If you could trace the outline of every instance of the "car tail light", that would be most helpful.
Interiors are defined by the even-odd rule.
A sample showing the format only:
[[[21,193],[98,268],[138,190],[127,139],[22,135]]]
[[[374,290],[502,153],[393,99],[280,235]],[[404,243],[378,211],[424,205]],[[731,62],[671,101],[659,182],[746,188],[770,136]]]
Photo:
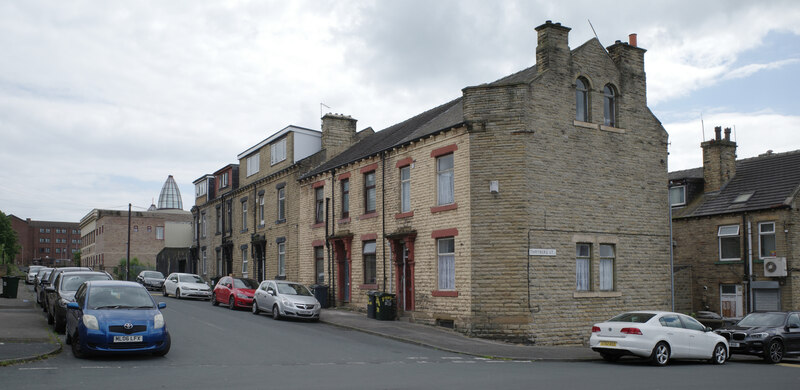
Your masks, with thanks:
[[[642,333],[640,329],[631,327],[629,328],[622,328],[620,332],[624,334],[638,335],[642,335]]]
[[[592,333],[600,332],[601,331],[600,327],[596,326],[593,326],[592,329]]]

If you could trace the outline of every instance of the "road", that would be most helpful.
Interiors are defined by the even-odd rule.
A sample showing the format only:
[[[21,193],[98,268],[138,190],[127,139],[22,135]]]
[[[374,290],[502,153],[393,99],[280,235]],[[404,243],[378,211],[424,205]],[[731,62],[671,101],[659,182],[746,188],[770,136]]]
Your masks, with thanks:
[[[795,388],[800,380],[800,364],[769,365],[750,358],[735,358],[722,366],[691,362],[675,362],[666,367],[653,367],[635,359],[613,364],[600,361],[584,362],[526,362],[486,359],[450,353],[404,343],[324,324],[293,321],[275,321],[266,315],[255,316],[248,311],[232,311],[222,307],[214,307],[206,301],[180,300],[158,296],[155,300],[168,302],[163,312],[172,336],[172,350],[163,358],[147,356],[114,356],[80,360],[73,357],[68,346],[57,356],[41,361],[0,368],[0,389],[138,389],[159,388],[182,389],[217,389],[221,387],[311,389],[415,389],[434,388],[457,389],[577,389],[652,389],[703,388],[712,389]]]

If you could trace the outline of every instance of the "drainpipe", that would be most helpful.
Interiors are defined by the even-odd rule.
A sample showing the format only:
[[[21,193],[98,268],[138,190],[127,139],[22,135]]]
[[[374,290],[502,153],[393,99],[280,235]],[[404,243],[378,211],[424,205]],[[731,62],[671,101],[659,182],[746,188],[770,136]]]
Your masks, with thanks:
[[[669,213],[668,211],[669,219],[669,247],[670,265],[671,287],[671,311],[675,313],[675,290],[674,267],[674,263],[673,240],[673,232],[672,209],[672,205],[668,203]]]
[[[381,164],[382,172],[381,179],[382,177],[381,196],[382,200],[381,205],[381,213],[382,231],[381,238],[382,246],[383,278],[383,284],[382,289],[385,294],[386,290],[386,285],[387,281],[386,272],[386,251],[385,232],[385,222],[386,215],[385,208],[385,151],[381,153]]]
[[[332,249],[329,242],[329,237],[335,234],[335,223],[331,223],[330,227],[331,231],[330,236],[328,233],[328,224],[329,218],[328,213],[330,205],[330,213],[335,222],[335,184],[336,170],[335,168],[331,170],[331,198],[326,198],[326,207],[325,244],[328,253],[329,265],[330,285],[331,287],[329,296],[331,302],[330,303],[331,307],[336,307],[336,296],[335,269]],[[333,204],[329,204],[331,199],[333,199]]]
[[[749,300],[750,312],[752,312],[754,308],[753,290],[752,287],[753,276],[752,267],[753,269],[752,246],[751,221],[747,220],[747,241],[748,267],[747,271],[748,279],[748,288]],[[743,216],[743,221],[746,217],[746,212]]]

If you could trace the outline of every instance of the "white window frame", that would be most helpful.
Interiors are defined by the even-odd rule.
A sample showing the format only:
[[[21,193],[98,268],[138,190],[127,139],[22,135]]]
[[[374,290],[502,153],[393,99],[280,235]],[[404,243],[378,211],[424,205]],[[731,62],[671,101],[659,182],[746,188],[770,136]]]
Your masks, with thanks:
[[[202,272],[204,275],[207,274],[207,251],[206,249],[202,249],[201,251],[202,255]]]
[[[251,176],[259,172],[260,166],[260,153],[256,153],[247,157],[246,161],[247,177]]]
[[[242,273],[243,277],[246,277],[248,273],[248,267],[247,269],[248,261],[247,252],[247,248],[245,247],[246,248],[241,248],[242,264]]]
[[[616,255],[616,246],[613,244],[599,244],[599,291],[614,291],[615,286],[614,279],[614,270]]]
[[[156,234],[156,239],[159,240],[164,240],[165,230],[164,231],[164,226],[156,226],[155,232]]]
[[[261,194],[260,196],[259,194],[259,210],[260,224],[261,226],[265,225],[265,214],[264,199],[265,195]]]
[[[284,221],[286,218],[286,211],[285,202],[286,198],[285,194],[286,194],[285,187],[277,188],[277,221]]]
[[[377,283],[377,269],[376,254],[377,244],[375,240],[368,241],[364,241],[362,248],[363,272],[363,280],[364,284],[373,284]],[[368,275],[368,268],[370,268],[372,275]],[[368,276],[372,276],[372,280],[368,280]]]
[[[759,228],[759,259],[773,258],[777,256],[776,226],[775,222],[762,222],[758,224]],[[764,238],[771,236],[772,238],[773,253],[765,256],[764,253]],[[766,231],[764,228],[771,225],[772,228],[771,231]]]
[[[227,187],[229,183],[229,173],[227,172],[220,174],[219,187],[217,188],[221,189]]]
[[[204,180],[195,185],[196,189],[196,197],[204,196],[207,192],[207,182]]]
[[[437,188],[436,193],[438,206],[454,204],[455,202],[454,175],[455,162],[453,153],[449,153],[436,158],[436,162]],[[450,159],[451,161],[450,167],[445,169],[441,169],[440,163],[446,159]]]
[[[411,211],[410,199],[411,193],[410,166],[405,166],[400,168],[399,176],[400,178],[400,213],[406,213]]]
[[[281,276],[285,276],[285,242],[281,242],[277,244],[278,256],[278,275]]]
[[[247,230],[247,202],[246,200],[241,202],[242,216],[242,231]]]
[[[591,267],[592,243],[576,243],[576,291],[591,291]]]
[[[436,240],[437,250],[438,278],[438,290],[445,291],[452,291],[456,290],[455,281],[455,254],[454,250],[455,246],[455,237],[443,237]],[[448,241],[452,241],[453,252],[446,251],[442,244]]]
[[[740,225],[736,225],[724,225],[718,227],[718,245],[719,261],[741,261],[741,244],[740,229]],[[722,243],[724,239],[728,239],[736,236],[739,244],[739,257],[731,258],[723,258],[723,245]]]
[[[680,185],[678,186],[674,186],[669,188],[669,198],[670,206],[674,207],[686,205],[686,186],[684,185]],[[672,195],[674,190],[680,190],[681,197],[681,201],[673,203]]]
[[[271,165],[274,165],[286,160],[286,137],[276,142],[271,145]]]
[[[207,213],[203,212],[201,214],[201,232],[202,236],[200,237],[205,238],[207,235],[207,223],[206,214]]]

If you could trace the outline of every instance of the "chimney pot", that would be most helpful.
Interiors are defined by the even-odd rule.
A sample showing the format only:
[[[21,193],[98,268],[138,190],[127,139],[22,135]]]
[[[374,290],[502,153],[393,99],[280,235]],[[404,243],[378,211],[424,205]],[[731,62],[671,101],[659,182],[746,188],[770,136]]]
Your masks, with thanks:
[[[725,128],[724,132],[726,141],[730,141],[731,128]]]
[[[637,44],[637,34],[635,33],[631,33],[633,34],[629,34],[629,43],[631,46],[638,47]]]
[[[714,130],[715,132],[715,139],[717,140],[721,140],[721,136],[722,128],[721,126],[716,126]]]

